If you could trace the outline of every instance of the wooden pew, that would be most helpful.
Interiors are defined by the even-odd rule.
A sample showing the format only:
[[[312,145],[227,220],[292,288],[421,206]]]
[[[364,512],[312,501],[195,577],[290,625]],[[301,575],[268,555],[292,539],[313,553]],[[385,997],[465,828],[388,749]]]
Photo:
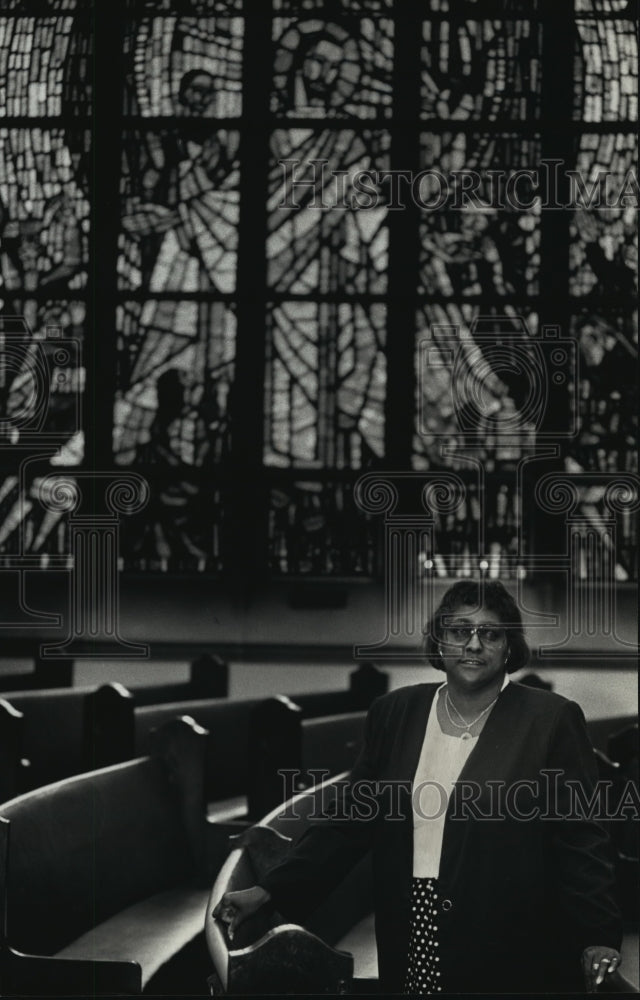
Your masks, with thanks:
[[[105,685],[88,696],[86,701],[85,736],[88,757],[95,766],[104,766],[148,752],[149,741],[154,730],[172,717],[188,715],[210,732],[207,744],[205,784],[210,816],[219,820],[241,819],[247,816],[246,796],[250,787],[254,786],[255,753],[262,753],[253,736],[254,727],[266,726],[269,736],[270,699],[250,700],[202,699],[140,707],[122,685]],[[364,664],[351,674],[349,687],[338,691],[314,692],[295,697],[297,707],[294,711],[306,719],[329,713],[344,713],[343,723],[333,723],[337,741],[333,752],[321,751],[318,744],[327,728],[304,725],[304,761],[291,751],[291,739],[287,744],[283,755],[279,755],[277,767],[325,767],[332,772],[339,771],[352,762],[354,746],[360,731],[360,720],[356,720],[353,709],[370,703],[388,684],[388,677],[372,665]],[[283,798],[281,779],[273,774],[273,766],[268,774],[272,783],[277,783],[277,791],[267,800],[269,807]],[[294,730],[298,723],[298,719],[286,732],[295,741]],[[290,715],[288,708],[284,714],[287,725]],[[259,802],[260,815],[267,811]]]
[[[283,858],[308,826],[313,812],[331,805],[338,783],[345,775],[340,775],[290,799],[240,836],[215,881],[207,908],[205,931],[214,971],[209,981],[212,994],[290,993],[305,994],[375,992],[375,946],[372,935],[372,901],[370,856],[365,857],[344,881],[310,917],[305,927],[284,922],[277,913],[264,909],[238,928],[232,947],[228,940],[225,927],[210,915],[225,892],[253,886],[266,871]],[[363,955],[357,956],[357,968],[366,968],[374,974],[366,979],[354,975],[354,956],[343,947],[354,939],[365,942]],[[354,929],[365,927],[365,934],[354,934]]]
[[[208,731],[205,752],[205,794],[210,818],[219,820],[246,819],[247,809],[246,795],[249,782],[250,760],[247,750],[252,713],[260,702],[256,700],[203,699],[156,705],[137,706],[130,693],[119,685],[107,685],[88,695],[85,722],[87,739],[92,741],[92,751],[96,766],[102,766],[148,753],[156,730],[172,719],[187,715]]]
[[[203,794],[204,731],[190,720],[177,720],[158,734],[156,754],[48,785],[14,799],[0,807],[0,903],[4,914],[0,937],[0,971],[2,995],[24,996],[38,993],[60,995],[135,994],[162,981],[162,971],[202,932],[208,889],[222,859],[219,834],[206,823]]]
[[[248,794],[248,812],[251,820],[256,821],[295,792],[306,788],[317,779],[311,772],[323,770],[325,777],[339,773],[352,766],[356,758],[364,727],[366,712],[352,712],[318,718],[307,718],[297,704],[285,696],[279,696],[261,703],[254,712],[250,731],[249,754],[252,764]],[[285,781],[282,772],[289,772]]]
[[[26,791],[78,773],[134,756],[134,747],[129,738],[130,751],[126,755],[114,756],[109,760],[99,760],[95,752],[97,736],[93,731],[91,719],[86,720],[87,699],[96,689],[91,687],[14,691],[0,698],[0,750],[7,756],[0,766],[0,802]],[[159,685],[136,688],[131,692],[132,705],[171,701],[176,697],[207,698],[227,689],[227,665],[210,657],[203,657],[192,665],[191,679],[187,684]],[[127,742],[126,712],[117,716],[118,740]]]

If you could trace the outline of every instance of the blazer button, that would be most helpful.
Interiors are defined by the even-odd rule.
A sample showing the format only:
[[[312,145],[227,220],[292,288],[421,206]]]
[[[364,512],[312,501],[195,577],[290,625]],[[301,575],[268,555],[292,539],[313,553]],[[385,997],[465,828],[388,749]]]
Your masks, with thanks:
[[[444,899],[442,902],[442,911],[447,912],[451,910],[453,905],[452,901],[449,899]]]

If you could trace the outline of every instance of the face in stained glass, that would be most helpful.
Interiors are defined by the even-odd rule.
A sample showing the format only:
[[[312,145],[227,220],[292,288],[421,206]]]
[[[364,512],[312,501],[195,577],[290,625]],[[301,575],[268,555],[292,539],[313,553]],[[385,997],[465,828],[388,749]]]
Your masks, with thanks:
[[[386,19],[364,19],[354,23],[359,29],[356,35],[353,27],[319,20],[294,21],[277,17],[273,23],[274,43],[276,47],[272,101],[272,111],[278,115],[315,118],[354,116],[364,118],[390,114],[391,96],[390,80],[393,55],[393,40],[392,22]]]

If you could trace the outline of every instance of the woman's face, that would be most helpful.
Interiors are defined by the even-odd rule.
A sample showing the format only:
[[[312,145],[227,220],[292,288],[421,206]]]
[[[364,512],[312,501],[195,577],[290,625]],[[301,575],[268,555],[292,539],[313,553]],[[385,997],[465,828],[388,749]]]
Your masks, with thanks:
[[[504,674],[508,648],[507,636],[496,614],[486,609],[462,605],[445,617],[442,638],[438,644],[449,681],[459,688],[471,691],[483,688]]]

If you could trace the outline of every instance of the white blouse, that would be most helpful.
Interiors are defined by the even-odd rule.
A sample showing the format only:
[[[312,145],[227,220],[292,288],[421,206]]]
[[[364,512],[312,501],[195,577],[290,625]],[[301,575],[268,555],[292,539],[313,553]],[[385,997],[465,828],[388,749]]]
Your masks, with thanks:
[[[457,780],[478,738],[465,733],[460,736],[452,736],[444,733],[438,720],[436,707],[439,693],[445,685],[446,680],[437,690],[432,703],[420,756],[412,785],[413,803],[413,877],[438,878],[446,812],[450,795]],[[505,688],[509,680],[506,674],[501,690]]]

